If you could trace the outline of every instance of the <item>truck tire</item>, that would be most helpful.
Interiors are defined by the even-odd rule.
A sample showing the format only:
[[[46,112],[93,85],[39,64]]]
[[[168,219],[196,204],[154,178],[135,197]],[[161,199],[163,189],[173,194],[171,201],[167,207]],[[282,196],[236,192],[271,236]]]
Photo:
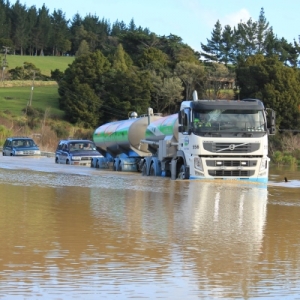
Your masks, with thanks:
[[[181,165],[177,178],[180,179],[185,179],[185,170],[184,165]]]
[[[142,176],[147,176],[147,166],[145,162],[142,167],[141,174],[142,172]]]
[[[150,176],[156,176],[156,174],[154,164],[151,164],[150,169]]]

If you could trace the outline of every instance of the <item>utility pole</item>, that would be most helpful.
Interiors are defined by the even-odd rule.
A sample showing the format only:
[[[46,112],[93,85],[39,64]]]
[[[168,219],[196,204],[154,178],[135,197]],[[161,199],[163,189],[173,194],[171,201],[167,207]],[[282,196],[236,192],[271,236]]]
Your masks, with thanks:
[[[32,82],[31,91],[29,105],[30,107],[32,103],[33,92],[34,88],[35,72],[35,69],[33,72],[33,78]]]
[[[8,50],[9,52],[9,47],[3,46],[4,50],[5,49],[3,62],[2,63],[2,75],[1,80],[3,83],[4,79],[4,73],[6,66],[7,68],[7,62],[6,57]]]

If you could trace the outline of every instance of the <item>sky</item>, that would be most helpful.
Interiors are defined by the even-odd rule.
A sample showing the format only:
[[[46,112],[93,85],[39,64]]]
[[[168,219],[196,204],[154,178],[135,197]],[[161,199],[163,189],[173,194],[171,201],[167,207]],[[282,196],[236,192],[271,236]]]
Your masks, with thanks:
[[[273,29],[274,34],[279,38],[284,38],[289,42],[293,43],[294,39],[299,42],[298,36],[300,35],[299,18],[300,4],[300,0],[190,0],[82,0],[19,0],[19,2],[27,7],[36,6],[37,9],[41,8],[44,3],[49,10],[50,15],[55,10],[60,10],[64,13],[66,18],[71,20],[77,12],[83,18],[88,14],[106,19],[112,24],[116,21],[122,21],[127,25],[133,19],[136,26],[140,26],[146,28],[160,36],[173,34],[182,38],[183,42],[187,44],[197,51],[201,52],[201,43],[206,44],[208,39],[211,39],[211,34],[215,24],[219,20],[223,28],[227,25],[234,27],[241,21],[247,22],[251,17],[253,21],[257,21],[262,7],[264,8],[266,20]],[[10,3],[12,5],[17,1],[11,0]]]

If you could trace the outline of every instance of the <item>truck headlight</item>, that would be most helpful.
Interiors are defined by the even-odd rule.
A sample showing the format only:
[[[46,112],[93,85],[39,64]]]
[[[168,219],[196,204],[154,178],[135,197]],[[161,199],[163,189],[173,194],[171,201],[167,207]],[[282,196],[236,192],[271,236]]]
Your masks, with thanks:
[[[194,168],[198,170],[203,171],[203,167],[201,158],[199,157],[195,157],[194,160]]]
[[[81,157],[79,156],[72,156],[72,158],[71,159],[75,161],[80,161],[81,159]]]

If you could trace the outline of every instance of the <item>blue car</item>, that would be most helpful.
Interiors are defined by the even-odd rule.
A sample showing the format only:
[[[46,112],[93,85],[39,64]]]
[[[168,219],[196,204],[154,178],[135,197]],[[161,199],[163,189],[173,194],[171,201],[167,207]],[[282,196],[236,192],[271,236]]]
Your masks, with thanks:
[[[41,152],[39,148],[34,141],[34,140],[28,137],[10,137],[8,138],[7,138],[3,146],[3,151],[2,149],[3,156],[34,156],[41,155]]]
[[[99,157],[104,157],[97,151],[95,143],[89,140],[61,140],[58,145],[56,150],[55,157],[55,163],[66,164],[76,165],[91,166],[92,158]]]

